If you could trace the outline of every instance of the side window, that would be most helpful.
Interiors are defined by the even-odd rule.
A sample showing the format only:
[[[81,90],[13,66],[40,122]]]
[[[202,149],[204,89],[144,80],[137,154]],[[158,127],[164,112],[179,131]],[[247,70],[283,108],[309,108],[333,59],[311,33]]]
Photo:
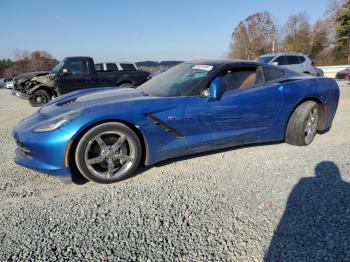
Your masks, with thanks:
[[[278,65],[286,65],[286,59],[285,58],[287,57],[283,56],[281,56],[277,58],[272,62],[278,62]]]
[[[251,87],[260,84],[264,83],[264,76],[260,66],[257,68],[239,68],[231,70],[228,71],[226,75],[223,76],[223,85],[225,86],[225,90],[232,90],[243,89]]]
[[[123,70],[128,70],[129,71],[136,70],[136,69],[133,64],[123,63],[121,64],[120,64]]]
[[[103,64],[95,64],[95,70],[98,71],[103,71]]]
[[[265,78],[266,83],[267,82],[283,78],[284,76],[284,72],[281,70],[275,68],[265,67],[264,66],[263,70]]]
[[[88,65],[87,61],[72,61],[68,63],[68,68],[69,72],[73,75],[89,75]]]
[[[287,60],[286,64],[288,65],[299,64],[299,56],[287,56]]]
[[[299,63],[304,63],[305,61],[305,57],[301,56],[299,56]]]
[[[107,63],[106,66],[107,71],[118,71],[118,68],[116,64],[114,63]]]

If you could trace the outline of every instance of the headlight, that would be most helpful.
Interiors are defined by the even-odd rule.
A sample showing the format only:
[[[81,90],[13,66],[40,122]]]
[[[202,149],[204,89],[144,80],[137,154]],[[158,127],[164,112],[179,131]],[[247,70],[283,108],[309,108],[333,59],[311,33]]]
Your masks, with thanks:
[[[64,115],[47,121],[41,124],[34,129],[33,132],[47,132],[56,130],[62,127],[80,116],[85,112],[81,110],[79,111],[74,111]]]

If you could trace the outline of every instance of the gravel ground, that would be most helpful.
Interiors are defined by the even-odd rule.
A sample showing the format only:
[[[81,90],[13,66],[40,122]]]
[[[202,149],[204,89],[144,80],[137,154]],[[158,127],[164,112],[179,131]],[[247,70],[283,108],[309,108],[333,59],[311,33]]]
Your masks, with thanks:
[[[65,185],[55,178],[22,168],[13,163],[15,145],[11,136],[12,129],[21,119],[35,111],[24,101],[10,95],[8,90],[0,90],[0,213],[0,261],[34,260],[53,261],[175,261],[281,261],[289,260],[300,261],[350,261],[350,86],[343,86],[341,90],[341,100],[332,130],[324,135],[318,135],[312,145],[305,147],[296,147],[282,143],[238,148],[171,161],[146,169],[137,176],[122,182],[110,185],[101,185],[93,183]]]

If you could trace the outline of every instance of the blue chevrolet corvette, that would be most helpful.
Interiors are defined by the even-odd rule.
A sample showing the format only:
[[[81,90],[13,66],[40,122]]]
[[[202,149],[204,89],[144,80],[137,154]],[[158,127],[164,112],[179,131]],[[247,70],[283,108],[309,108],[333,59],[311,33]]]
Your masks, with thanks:
[[[312,142],[317,132],[323,133],[330,129],[339,102],[339,88],[333,79],[313,77],[270,65],[238,60],[203,60],[182,63],[157,76],[135,89],[129,88],[92,88],[67,94],[52,101],[22,122],[12,131],[17,144],[15,163],[40,172],[58,176],[71,176],[77,171],[88,179],[100,183],[111,183],[125,178],[133,174],[140,164],[150,165],[166,159],[243,144],[282,141],[299,146],[305,146]]]

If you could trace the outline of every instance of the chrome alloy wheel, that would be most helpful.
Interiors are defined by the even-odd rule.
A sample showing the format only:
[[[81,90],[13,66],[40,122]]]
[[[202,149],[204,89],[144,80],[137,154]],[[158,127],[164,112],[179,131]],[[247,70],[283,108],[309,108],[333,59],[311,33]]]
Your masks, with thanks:
[[[103,179],[110,179],[122,176],[127,172],[128,172],[136,158],[136,146],[133,141],[128,135],[118,131],[107,131],[98,134],[89,141],[84,152],[84,162],[89,171],[94,174],[94,175]]]
[[[305,134],[305,140],[306,144],[310,144],[312,141],[317,131],[318,119],[318,108],[316,107],[314,107],[310,112],[306,121],[306,124],[304,132]]]

